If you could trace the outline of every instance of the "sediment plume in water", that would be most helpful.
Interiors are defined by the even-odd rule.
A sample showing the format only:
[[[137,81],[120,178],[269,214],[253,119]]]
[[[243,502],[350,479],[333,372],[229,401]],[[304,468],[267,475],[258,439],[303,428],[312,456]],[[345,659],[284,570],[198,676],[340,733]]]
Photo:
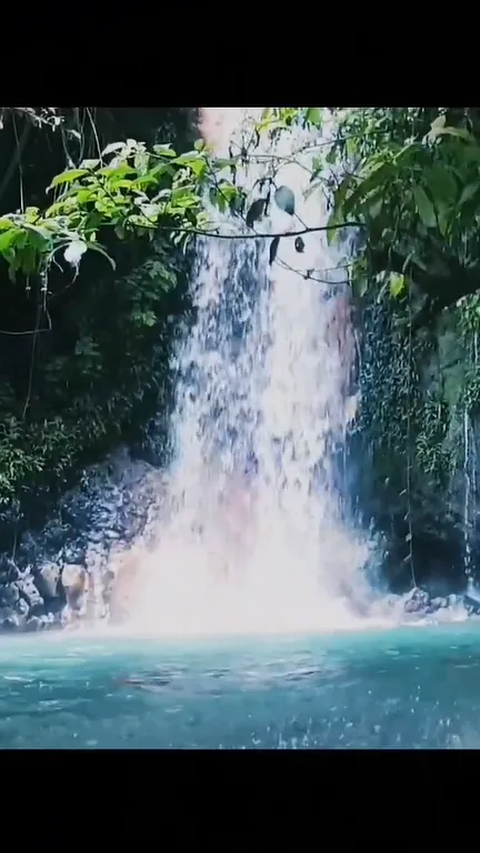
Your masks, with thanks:
[[[344,520],[335,463],[353,413],[349,382],[355,352],[344,273],[319,232],[304,235],[304,252],[297,251],[293,237],[282,238],[275,263],[269,264],[270,239],[235,241],[207,238],[199,247],[192,292],[198,314],[195,328],[187,335],[178,352],[179,381],[173,427],[176,445],[164,515],[159,521],[157,547],[135,567],[135,581],[129,590],[126,629],[169,635],[321,631],[357,627],[370,608],[371,595],[363,569],[369,550]],[[318,196],[303,200],[310,174],[303,167],[313,153],[300,156],[301,166],[287,161],[302,145],[320,142],[298,130],[281,138],[274,154],[287,159],[276,180],[294,190],[298,219],[272,207],[270,220],[260,228],[275,233],[324,223],[326,217]],[[241,111],[227,108],[203,110],[202,129],[207,139],[222,152]],[[315,281],[304,277],[306,270],[317,270]]]

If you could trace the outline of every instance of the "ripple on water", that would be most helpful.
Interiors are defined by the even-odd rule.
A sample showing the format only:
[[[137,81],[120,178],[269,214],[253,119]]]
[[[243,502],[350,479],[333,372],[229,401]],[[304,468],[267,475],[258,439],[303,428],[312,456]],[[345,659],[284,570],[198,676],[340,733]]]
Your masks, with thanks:
[[[15,643],[0,650],[0,747],[143,748],[261,748],[284,749],[323,748],[480,748],[480,631],[434,631],[426,634],[422,631],[387,632],[369,637],[320,638],[196,644],[108,643],[59,648],[56,656],[51,645],[37,641],[36,660],[30,655],[18,656]]]

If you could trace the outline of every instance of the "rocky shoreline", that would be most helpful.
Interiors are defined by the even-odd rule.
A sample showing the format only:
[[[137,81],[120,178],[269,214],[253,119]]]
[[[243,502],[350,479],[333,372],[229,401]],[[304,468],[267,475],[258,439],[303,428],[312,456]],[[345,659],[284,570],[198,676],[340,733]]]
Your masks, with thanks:
[[[56,513],[38,534],[25,533],[13,555],[0,555],[0,631],[33,631],[64,627],[82,619],[95,621],[109,617],[110,598],[115,581],[116,568],[122,564],[116,557],[141,544],[145,547],[154,535],[154,525],[163,491],[161,472],[149,463],[132,459],[123,448],[106,462],[87,470],[80,486],[64,495]]]
[[[133,460],[126,449],[122,449],[105,462],[86,471],[80,486],[64,495],[56,513],[38,534],[24,533],[13,555],[0,555],[0,632],[24,632],[65,628],[81,622],[94,623],[102,620],[121,621],[123,606],[128,595],[128,583],[137,567],[139,554],[155,542],[156,525],[167,481],[159,469],[145,461]],[[423,589],[415,588],[406,595],[394,596],[396,617],[407,622],[424,618],[448,622],[449,613],[458,614],[459,618],[480,615],[480,601],[472,591],[435,598]]]

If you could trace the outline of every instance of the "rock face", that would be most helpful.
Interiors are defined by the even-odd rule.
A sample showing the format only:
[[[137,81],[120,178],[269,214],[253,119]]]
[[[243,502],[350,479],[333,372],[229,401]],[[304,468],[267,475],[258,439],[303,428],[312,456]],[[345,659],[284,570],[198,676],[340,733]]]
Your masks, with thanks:
[[[147,543],[153,536],[163,490],[162,476],[154,466],[142,461],[133,461],[126,450],[121,450],[103,464],[87,471],[82,486],[64,495],[55,515],[42,530],[35,534],[27,533],[18,544],[14,558],[0,555],[0,630],[39,630],[74,623],[80,618],[96,618],[108,615],[110,608],[110,597],[115,589],[112,610],[117,619],[122,610],[122,598],[127,595],[128,562],[135,562],[131,556],[133,543]],[[115,582],[118,570],[120,579],[117,591]]]
[[[372,522],[383,538],[385,547],[384,570],[391,589],[402,593],[416,584],[426,588],[433,597],[464,592],[469,578],[480,581],[480,392],[477,334],[466,322],[466,307],[459,306],[444,313],[434,328],[420,330],[411,344],[408,337],[408,324],[388,304],[369,308],[364,314],[360,379],[362,402],[357,432],[352,436],[350,451],[352,467],[356,472],[351,484],[366,523]]]

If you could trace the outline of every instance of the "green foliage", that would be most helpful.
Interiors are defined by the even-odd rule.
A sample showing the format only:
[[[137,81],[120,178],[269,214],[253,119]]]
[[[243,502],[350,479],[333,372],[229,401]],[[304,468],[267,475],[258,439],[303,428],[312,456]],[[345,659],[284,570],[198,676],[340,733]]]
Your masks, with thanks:
[[[169,353],[174,317],[184,311],[189,259],[188,242],[208,224],[201,194],[209,191],[213,199],[230,189],[230,182],[219,177],[203,143],[185,153],[177,153],[172,143],[155,145],[149,153],[143,143],[129,139],[105,145],[97,158],[85,159],[51,179],[48,193],[54,198],[42,208],[32,205],[0,217],[0,299],[3,316],[0,333],[0,518],[7,519],[43,497],[53,496],[75,477],[75,472],[122,441],[141,441],[145,424],[158,410],[170,406]],[[41,127],[51,127],[41,112]]]
[[[226,180],[217,181],[214,167],[202,145],[195,150],[178,156],[170,145],[154,145],[154,152],[148,152],[144,144],[131,139],[126,142],[110,143],[98,159],[84,160],[78,168],[69,169],[54,177],[48,190],[56,191],[55,201],[43,212],[34,207],[0,218],[0,253],[7,262],[11,279],[20,271],[26,276],[46,273],[61,251],[65,259],[76,269],[86,251],[100,252],[115,267],[115,263],[98,237],[107,229],[112,229],[119,240],[147,235],[152,239],[159,228],[169,232],[174,244],[185,246],[190,238],[209,223],[200,194],[204,185],[211,181],[210,198],[221,207],[226,198],[231,204],[237,195],[234,187]]]
[[[327,121],[332,126],[329,136],[318,140],[318,146],[311,138],[291,156],[296,161],[309,151],[311,175],[307,196],[320,192],[327,198],[329,217],[326,229],[329,240],[344,240],[346,228],[355,228],[357,253],[351,269],[351,283],[358,295],[363,297],[369,287],[381,298],[387,294],[400,301],[411,292],[419,327],[444,308],[480,288],[480,130],[478,109],[442,108],[289,108],[266,108],[256,127],[249,151],[243,150],[243,160],[253,159],[262,134],[268,133],[272,140],[298,126],[320,132]],[[267,170],[266,181],[274,191],[278,205],[294,216],[296,206],[292,191],[286,187],[275,187],[276,175],[283,159],[273,156]],[[268,209],[268,201],[261,207],[255,200],[250,209],[262,216]],[[318,230],[320,223],[309,223],[307,230]]]
[[[476,260],[478,241],[473,235],[466,242],[463,236],[479,223],[480,179],[480,146],[474,135],[463,127],[447,126],[445,113],[439,115],[431,124],[430,130],[426,135],[414,134],[414,110],[406,110],[407,126],[410,134],[401,139],[393,131],[386,140],[383,134],[384,110],[359,111],[367,113],[365,132],[370,144],[355,135],[358,116],[344,118],[341,124],[342,135],[350,135],[350,153],[353,171],[343,176],[336,187],[330,224],[350,216],[364,226],[370,250],[387,256],[390,249],[398,253],[405,267],[413,263],[424,269],[430,264],[433,246],[439,259],[451,253],[466,265]]]
[[[76,315],[75,336],[71,353],[44,360],[41,351],[37,354],[35,379],[25,411],[25,401],[4,393],[0,406],[5,413],[1,426],[0,449],[0,504],[9,504],[13,498],[67,483],[73,469],[89,459],[92,451],[106,449],[131,434],[154,412],[157,404],[168,405],[168,351],[170,334],[168,311],[177,311],[175,293],[185,276],[181,260],[176,259],[167,240],[158,237],[151,245],[148,260],[120,279],[102,278],[101,273],[87,290],[81,292],[71,309]]]

